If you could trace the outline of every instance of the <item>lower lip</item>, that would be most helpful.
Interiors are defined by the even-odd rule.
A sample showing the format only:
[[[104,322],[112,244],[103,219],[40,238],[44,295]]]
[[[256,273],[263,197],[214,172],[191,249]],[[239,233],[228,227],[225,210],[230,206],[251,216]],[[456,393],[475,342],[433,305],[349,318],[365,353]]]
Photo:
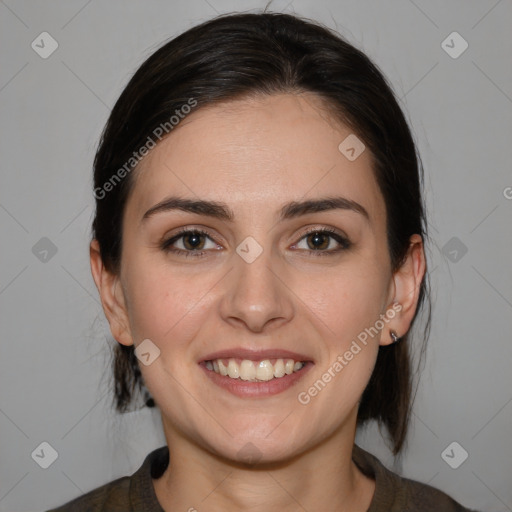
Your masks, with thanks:
[[[298,371],[280,378],[274,378],[269,381],[255,382],[245,381],[241,379],[233,379],[227,376],[223,376],[212,370],[208,370],[203,362],[200,366],[213,383],[239,397],[246,398],[254,397],[257,398],[275,395],[280,393],[290,388],[298,382],[312,367],[314,363],[308,362]]]

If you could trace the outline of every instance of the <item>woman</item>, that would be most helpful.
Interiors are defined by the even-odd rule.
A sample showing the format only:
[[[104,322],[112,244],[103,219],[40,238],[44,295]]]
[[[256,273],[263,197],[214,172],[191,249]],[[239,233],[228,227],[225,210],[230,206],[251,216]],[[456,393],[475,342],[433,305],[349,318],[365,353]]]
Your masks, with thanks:
[[[444,493],[426,485],[399,477],[354,443],[356,427],[374,418],[387,428],[394,454],[402,449],[406,436],[412,396],[408,333],[428,297],[424,245],[427,235],[421,188],[421,168],[407,123],[384,77],[364,54],[322,26],[289,15],[265,13],[222,16],[193,28],[161,47],[140,67],[119,98],[105,128],[94,165],[96,208],[90,254],[92,271],[116,345],[114,372],[117,410],[126,411],[137,391],[147,389],[160,410],[167,445],[150,453],[137,473],[104,485],[55,510],[234,511],[250,510],[423,511],[468,511]]]

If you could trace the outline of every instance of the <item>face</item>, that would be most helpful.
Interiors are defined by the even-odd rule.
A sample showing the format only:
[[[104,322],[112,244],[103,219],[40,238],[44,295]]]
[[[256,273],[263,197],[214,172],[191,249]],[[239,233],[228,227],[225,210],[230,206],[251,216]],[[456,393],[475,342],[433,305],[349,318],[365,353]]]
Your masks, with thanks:
[[[150,365],[140,364],[146,385],[160,408],[167,438],[182,438],[214,454],[241,460],[252,449],[262,461],[273,461],[301,454],[332,435],[355,426],[357,406],[375,364],[379,343],[388,342],[396,290],[388,251],[384,201],[373,174],[371,157],[368,148],[352,162],[337,147],[352,131],[328,118],[314,94],[282,94],[203,108],[189,114],[174,131],[148,154],[137,173],[125,210],[121,270],[115,292],[121,308],[116,321],[127,328],[117,341],[138,345],[149,338],[150,353],[159,354]],[[312,205],[327,198],[337,200],[314,209]],[[170,198],[188,200],[178,210]],[[202,207],[189,208],[194,201]]]

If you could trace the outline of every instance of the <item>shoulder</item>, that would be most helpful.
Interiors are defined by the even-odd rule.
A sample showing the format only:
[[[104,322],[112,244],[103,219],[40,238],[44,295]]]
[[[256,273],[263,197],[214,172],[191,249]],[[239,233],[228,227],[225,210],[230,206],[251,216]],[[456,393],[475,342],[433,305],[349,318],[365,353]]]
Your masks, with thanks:
[[[400,484],[402,488],[407,507],[404,512],[409,511],[436,512],[440,510],[447,512],[477,512],[476,510],[467,508],[457,502],[451,497],[438,489],[426,484],[401,477],[399,477]]]
[[[168,446],[163,446],[149,453],[142,464],[136,472],[130,476],[124,476],[90,491],[83,495],[47,512],[128,512],[132,511],[143,512],[164,512],[157,500],[152,481],[153,478],[157,478],[164,472],[169,460]]]
[[[353,460],[362,472],[375,480],[375,490],[374,497],[368,512],[449,512],[479,512],[466,508],[445,493],[429,485],[403,477],[389,470],[373,455],[354,445]]]
[[[99,487],[57,508],[49,510],[48,512],[100,512],[108,510],[113,512],[130,510],[129,490],[131,477],[126,476]]]

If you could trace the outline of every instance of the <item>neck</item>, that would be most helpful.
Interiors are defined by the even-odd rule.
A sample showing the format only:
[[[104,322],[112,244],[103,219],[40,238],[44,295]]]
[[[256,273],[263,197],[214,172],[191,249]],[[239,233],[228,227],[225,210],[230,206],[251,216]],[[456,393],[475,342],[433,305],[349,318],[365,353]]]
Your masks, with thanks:
[[[160,479],[153,481],[157,497],[164,510],[177,510],[192,511],[209,510],[266,512],[270,509],[283,511],[310,510],[337,510],[341,512],[364,512],[368,510],[375,488],[375,482],[361,473],[352,460],[355,426],[349,436],[344,432],[335,433],[319,445],[289,460],[249,467],[240,465],[214,455],[164,427],[170,454],[169,466]]]

